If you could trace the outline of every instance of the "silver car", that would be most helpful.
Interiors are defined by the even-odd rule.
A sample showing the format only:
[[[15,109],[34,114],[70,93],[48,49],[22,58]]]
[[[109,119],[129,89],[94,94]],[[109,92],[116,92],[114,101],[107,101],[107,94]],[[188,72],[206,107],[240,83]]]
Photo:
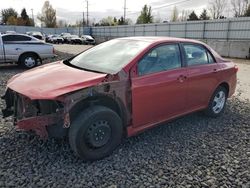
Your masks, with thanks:
[[[0,63],[10,63],[14,62],[19,64],[27,68],[32,68],[40,64],[41,64],[43,59],[48,58],[55,57],[54,49],[53,45],[48,44],[35,38],[34,37],[22,34],[3,34],[5,35],[0,35]]]

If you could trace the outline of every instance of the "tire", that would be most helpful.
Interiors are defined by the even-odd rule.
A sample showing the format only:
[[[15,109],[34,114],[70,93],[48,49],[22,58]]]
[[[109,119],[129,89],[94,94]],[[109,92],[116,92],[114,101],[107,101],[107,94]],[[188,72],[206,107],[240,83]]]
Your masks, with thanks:
[[[209,102],[209,104],[206,110],[204,111],[206,116],[213,117],[217,117],[223,114],[226,105],[228,94],[228,92],[225,87],[219,86],[215,91],[212,96]]]
[[[33,53],[25,53],[27,54],[23,54],[20,58],[20,62],[21,66],[23,66],[25,68],[30,69],[36,67],[38,63],[38,61],[40,61],[39,57],[37,57],[37,55]]]
[[[89,108],[78,114],[78,115],[73,121],[69,130],[69,141],[71,148],[75,154],[77,156],[86,161],[93,161],[101,159],[111,154],[116,147],[120,144],[123,136],[123,130],[122,121],[118,114],[110,109],[106,107],[102,106],[94,106]]]

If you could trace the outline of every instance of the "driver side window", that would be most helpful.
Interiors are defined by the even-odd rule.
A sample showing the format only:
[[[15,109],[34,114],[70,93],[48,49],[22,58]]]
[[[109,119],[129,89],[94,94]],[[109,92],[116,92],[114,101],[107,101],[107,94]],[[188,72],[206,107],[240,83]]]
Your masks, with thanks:
[[[138,66],[138,73],[140,76],[163,71],[175,69],[181,67],[181,61],[180,52],[178,44],[165,44],[167,45],[162,45],[155,48],[148,53],[139,61]]]

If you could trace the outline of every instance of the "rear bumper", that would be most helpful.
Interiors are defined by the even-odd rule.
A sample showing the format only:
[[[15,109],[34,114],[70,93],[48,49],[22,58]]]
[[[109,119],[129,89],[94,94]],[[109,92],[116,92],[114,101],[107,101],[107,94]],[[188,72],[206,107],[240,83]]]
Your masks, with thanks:
[[[89,41],[87,40],[83,42],[86,44],[88,44],[95,45],[95,41]]]
[[[237,75],[236,74],[232,76],[229,82],[230,83],[229,88],[229,92],[228,97],[232,97],[236,90],[237,84]]]

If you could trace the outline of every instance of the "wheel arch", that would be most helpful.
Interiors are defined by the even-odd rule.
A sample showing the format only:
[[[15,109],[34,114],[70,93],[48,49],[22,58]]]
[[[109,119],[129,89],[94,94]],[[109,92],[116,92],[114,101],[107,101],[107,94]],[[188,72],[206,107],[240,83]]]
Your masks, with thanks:
[[[75,104],[70,110],[70,119],[72,119],[72,120],[82,111],[88,108],[89,107],[97,105],[100,106],[104,106],[112,110],[117,113],[122,120],[123,124],[123,126],[126,126],[127,124],[127,113],[126,108],[123,103],[122,101],[117,98],[113,99],[115,98],[109,96],[103,95],[100,95],[96,96],[90,97],[83,99]]]
[[[41,61],[41,58],[38,53],[37,53],[33,51],[27,51],[23,52],[23,53],[19,55],[18,62],[19,64],[20,62],[22,57],[27,54],[35,54],[33,55],[37,56],[37,59],[38,57]]]
[[[217,88],[220,87],[220,86],[225,88],[227,92],[227,96],[228,95],[230,91],[230,87],[228,83],[227,82],[223,82],[219,84]]]

